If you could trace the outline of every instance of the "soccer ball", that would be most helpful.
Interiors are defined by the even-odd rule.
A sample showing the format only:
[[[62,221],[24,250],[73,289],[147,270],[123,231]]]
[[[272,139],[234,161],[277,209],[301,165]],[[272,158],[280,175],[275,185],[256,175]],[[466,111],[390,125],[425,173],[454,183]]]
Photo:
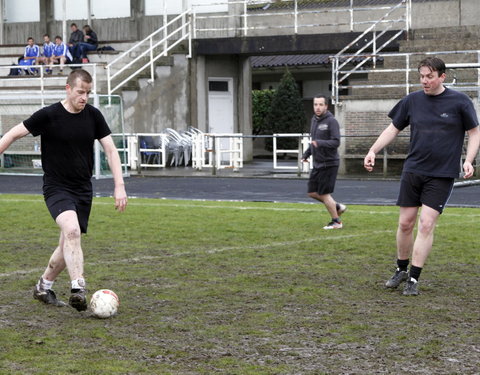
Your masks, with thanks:
[[[102,289],[95,292],[92,296],[90,302],[90,308],[94,316],[98,318],[108,318],[116,314],[119,306],[119,299],[117,295],[111,290],[106,289]]]

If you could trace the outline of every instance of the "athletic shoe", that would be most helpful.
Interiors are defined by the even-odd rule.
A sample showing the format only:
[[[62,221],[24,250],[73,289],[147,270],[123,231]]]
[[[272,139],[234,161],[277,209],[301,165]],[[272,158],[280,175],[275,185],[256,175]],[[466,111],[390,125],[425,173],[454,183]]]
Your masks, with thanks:
[[[417,289],[418,281],[411,277],[409,277],[406,283],[403,291],[403,295],[408,296],[417,296],[419,293]]]
[[[86,291],[85,289],[72,289],[71,292],[72,293],[69,299],[69,303],[71,306],[79,311],[83,311],[87,310],[87,306]]]
[[[332,220],[332,221],[325,226],[322,228],[326,230],[335,229],[341,229],[343,226],[341,222],[337,222]]]
[[[57,299],[55,294],[53,290],[49,289],[50,290],[43,290],[38,288],[38,286],[35,286],[33,293],[33,297],[38,300],[46,304],[50,304],[59,307],[63,307],[67,304]]]
[[[388,288],[397,288],[400,284],[408,279],[408,272],[406,271],[401,271],[398,267],[394,275],[386,282],[385,286]]]
[[[347,206],[343,204],[339,203],[338,202],[337,215],[340,216],[345,212],[347,211]]]

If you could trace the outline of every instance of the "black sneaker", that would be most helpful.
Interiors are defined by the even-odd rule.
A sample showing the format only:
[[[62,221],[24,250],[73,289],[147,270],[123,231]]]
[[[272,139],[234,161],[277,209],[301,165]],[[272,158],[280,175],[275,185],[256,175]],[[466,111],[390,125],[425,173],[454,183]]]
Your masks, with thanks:
[[[394,275],[386,282],[385,286],[388,288],[397,288],[400,284],[408,279],[408,272],[406,271],[401,271],[401,270],[397,268]]]
[[[406,283],[403,291],[403,295],[408,296],[415,296],[419,295],[418,288],[417,290],[418,281],[411,277],[409,277]]]
[[[61,301],[57,299],[55,294],[53,290],[49,289],[50,290],[43,290],[38,288],[38,286],[35,286],[33,293],[33,297],[38,300],[46,304],[50,304],[58,307],[62,307],[66,306],[66,303]]]
[[[79,311],[83,311],[87,310],[88,305],[87,307],[86,290],[84,289],[72,289],[71,292],[72,293],[69,299],[69,304],[74,308]]]

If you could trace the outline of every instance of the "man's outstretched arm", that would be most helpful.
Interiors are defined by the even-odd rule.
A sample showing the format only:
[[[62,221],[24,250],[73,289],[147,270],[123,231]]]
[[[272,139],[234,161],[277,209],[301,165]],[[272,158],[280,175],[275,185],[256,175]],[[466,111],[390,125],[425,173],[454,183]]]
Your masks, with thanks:
[[[0,153],[1,154],[15,141],[29,134],[29,132],[22,122],[21,124],[16,125],[0,138]]]

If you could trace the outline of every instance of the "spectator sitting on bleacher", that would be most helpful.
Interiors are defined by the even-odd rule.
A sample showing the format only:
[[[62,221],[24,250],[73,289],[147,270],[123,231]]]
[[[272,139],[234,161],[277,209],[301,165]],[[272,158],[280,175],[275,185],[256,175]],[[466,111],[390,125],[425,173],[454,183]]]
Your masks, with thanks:
[[[46,70],[47,74],[52,72],[51,67],[52,64],[53,66],[53,52],[55,48],[55,44],[51,41],[49,36],[48,34],[44,34],[43,39],[44,37],[43,51],[42,56],[37,57],[37,64],[41,64],[50,65],[50,68],[47,68]]]
[[[93,31],[89,25],[85,25],[83,28],[85,34],[84,38],[86,42],[81,42],[78,44],[80,49],[81,59],[82,57],[82,63],[88,63],[89,61],[87,57],[87,52],[90,51],[94,51],[96,50],[98,45],[98,41],[97,34]]]
[[[53,51],[53,54],[52,59],[53,63],[59,63],[60,65],[60,73],[64,72],[63,71],[64,64],[73,61],[72,56],[67,46],[63,41],[62,37],[56,35],[55,40],[55,47]]]
[[[78,29],[77,25],[73,22],[70,26],[72,32],[70,36],[69,43],[68,41],[69,50],[72,56],[72,61],[76,63],[76,59],[80,58],[81,51],[80,53],[79,43],[83,42],[84,38],[84,34],[83,34],[82,30]]]
[[[28,44],[25,48],[25,50],[23,58],[19,60],[19,65],[24,66],[28,66],[35,65],[36,61],[40,54],[40,50],[38,46],[34,44],[34,39],[30,36],[27,41]],[[34,74],[36,71],[30,68],[29,69],[25,69],[26,74]]]

